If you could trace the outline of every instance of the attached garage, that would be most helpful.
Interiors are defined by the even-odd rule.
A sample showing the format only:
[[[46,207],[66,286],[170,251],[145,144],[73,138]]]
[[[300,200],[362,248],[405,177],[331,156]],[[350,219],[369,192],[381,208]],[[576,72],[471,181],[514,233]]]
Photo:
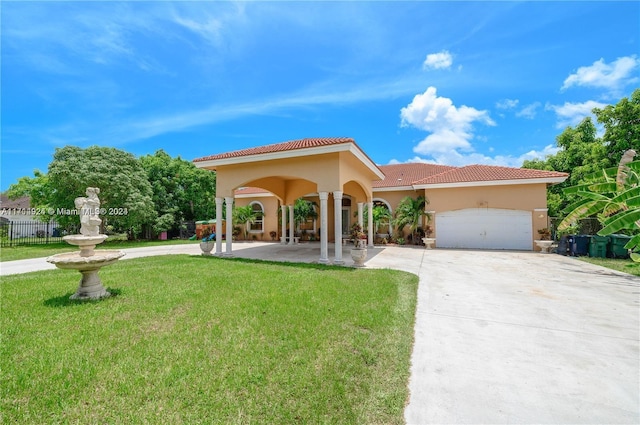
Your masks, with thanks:
[[[435,222],[437,231],[437,246],[441,248],[497,249],[514,250],[532,250],[532,213],[528,211],[484,208],[471,208],[461,210],[441,212],[437,213]]]

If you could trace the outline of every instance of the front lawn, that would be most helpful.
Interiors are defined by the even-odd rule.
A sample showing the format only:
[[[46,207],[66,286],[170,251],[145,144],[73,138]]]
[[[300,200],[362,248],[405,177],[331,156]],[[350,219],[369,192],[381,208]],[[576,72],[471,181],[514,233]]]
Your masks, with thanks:
[[[98,302],[75,302],[68,299],[75,291],[80,274],[75,271],[58,270],[3,277],[0,322],[1,409],[4,423],[166,423],[177,424],[218,423],[270,423],[403,424],[403,410],[408,398],[408,381],[418,278],[413,274],[392,270],[355,269],[305,264],[282,264],[234,259],[180,255],[127,260],[110,266],[99,272],[104,284],[116,295]]]
[[[10,247],[4,247],[0,249],[0,261],[9,261],[33,258],[47,257],[58,253],[67,252],[78,251],[79,247],[63,242],[59,243],[33,245],[22,245]],[[110,243],[108,239],[103,243],[98,245],[96,249],[120,249],[179,244],[196,244],[200,241],[182,240],[168,240],[162,241],[158,240],[150,241],[115,241]]]
[[[588,262],[594,264],[609,268],[615,270],[620,271],[637,276],[640,276],[640,263],[635,262],[630,259],[616,259],[610,258],[588,257],[579,257],[580,259]]]

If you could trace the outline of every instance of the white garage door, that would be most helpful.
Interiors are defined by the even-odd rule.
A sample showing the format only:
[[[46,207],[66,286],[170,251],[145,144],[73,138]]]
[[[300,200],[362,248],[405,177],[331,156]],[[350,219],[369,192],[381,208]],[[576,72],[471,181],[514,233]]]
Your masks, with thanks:
[[[532,250],[532,217],[531,212],[514,210],[477,208],[437,213],[435,222],[436,228],[436,246],[444,248],[506,249],[521,250]]]

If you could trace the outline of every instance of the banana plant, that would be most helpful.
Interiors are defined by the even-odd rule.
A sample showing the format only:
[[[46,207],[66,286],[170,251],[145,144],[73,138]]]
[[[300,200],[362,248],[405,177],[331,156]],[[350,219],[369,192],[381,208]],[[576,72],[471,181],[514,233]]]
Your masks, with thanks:
[[[617,167],[604,170],[597,176],[591,176],[590,182],[565,189],[565,194],[574,193],[580,198],[575,202],[567,207],[568,214],[558,226],[558,230],[563,230],[574,224],[578,220],[595,215],[603,226],[597,235],[606,236],[622,231],[627,231],[633,235],[625,247],[633,251],[631,256],[634,261],[640,262],[640,161],[632,161],[636,154],[634,150],[626,151]]]

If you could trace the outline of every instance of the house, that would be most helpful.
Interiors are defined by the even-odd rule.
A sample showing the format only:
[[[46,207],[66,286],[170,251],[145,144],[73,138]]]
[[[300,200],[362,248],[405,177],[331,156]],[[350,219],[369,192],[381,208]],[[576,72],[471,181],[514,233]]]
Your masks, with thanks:
[[[385,205],[393,213],[402,198],[424,195],[429,201],[427,208],[432,218],[430,225],[439,248],[465,248],[533,250],[538,229],[548,226],[546,191],[548,185],[561,183],[569,176],[565,173],[485,165],[472,165],[460,167],[418,163],[379,166],[350,138],[307,138],[197,158],[193,161],[197,167],[217,171],[216,217],[222,217],[223,205],[229,217],[234,202],[238,205],[252,205],[264,215],[249,231],[264,236],[275,230],[288,244],[294,241],[293,206],[296,199],[303,197],[319,205],[318,218],[312,223],[307,223],[307,230],[319,233],[321,244],[320,263],[328,262],[328,242],[340,242],[352,223],[357,220],[368,233],[368,245],[375,243],[371,211],[374,205]],[[232,255],[231,221],[226,224],[226,255]],[[342,264],[341,243],[335,243],[335,263]],[[216,254],[222,254],[221,237],[216,242]],[[362,223],[366,208],[368,223]],[[287,234],[281,235],[278,229],[287,229]]]
[[[51,233],[51,224],[39,220],[40,209],[32,208],[30,204],[30,196],[23,196],[15,199],[11,199],[3,192],[0,196],[0,233],[12,239],[16,239],[32,237],[40,237]]]

